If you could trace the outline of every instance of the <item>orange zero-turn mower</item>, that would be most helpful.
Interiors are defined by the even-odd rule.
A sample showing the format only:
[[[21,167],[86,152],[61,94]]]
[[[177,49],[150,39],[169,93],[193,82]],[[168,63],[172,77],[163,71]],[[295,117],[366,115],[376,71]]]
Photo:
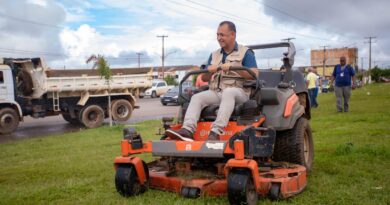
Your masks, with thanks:
[[[124,128],[124,138],[121,143],[122,156],[116,157],[114,163],[116,172],[115,179],[115,185],[118,192],[122,195],[127,197],[141,194],[149,188],[177,192],[184,197],[195,198],[202,196],[227,196],[231,204],[256,204],[259,196],[275,199],[282,199],[290,197],[303,191],[307,184],[307,172],[311,169],[313,158],[313,143],[311,130],[309,125],[310,113],[307,91],[303,75],[299,72],[291,69],[293,63],[295,51],[294,45],[290,42],[277,43],[248,46],[253,49],[262,49],[280,47],[287,47],[288,51],[284,53],[283,60],[284,71],[261,70],[259,78],[250,69],[242,67],[232,67],[231,70],[245,70],[256,79],[248,81],[244,84],[245,89],[251,89],[250,99],[246,102],[236,106],[226,127],[224,133],[219,141],[208,141],[208,135],[218,110],[218,105],[209,106],[203,109],[194,136],[194,142],[172,140],[164,134],[160,141],[151,141],[143,142],[142,137],[132,128]],[[208,72],[206,70],[188,72],[180,84],[179,94],[181,115],[177,124],[173,123],[173,118],[163,118],[164,129],[179,129],[189,103],[192,93],[182,93],[182,84],[189,76]],[[136,156],[141,153],[150,153],[160,159],[147,163]],[[202,88],[196,92],[202,92]]]

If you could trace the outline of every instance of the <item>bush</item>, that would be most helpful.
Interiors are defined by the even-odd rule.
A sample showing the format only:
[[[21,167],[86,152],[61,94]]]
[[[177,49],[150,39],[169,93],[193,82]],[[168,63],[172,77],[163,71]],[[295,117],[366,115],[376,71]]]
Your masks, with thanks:
[[[377,81],[375,82],[379,82],[380,77],[383,77],[390,78],[390,69],[382,69],[376,66],[376,67],[371,70],[371,76],[372,80]]]

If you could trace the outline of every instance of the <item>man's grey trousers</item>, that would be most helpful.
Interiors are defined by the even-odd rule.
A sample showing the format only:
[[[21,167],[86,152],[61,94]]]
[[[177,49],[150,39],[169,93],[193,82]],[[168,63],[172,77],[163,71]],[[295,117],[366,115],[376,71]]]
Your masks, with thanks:
[[[198,93],[192,96],[188,109],[187,109],[183,124],[183,128],[184,128],[194,133],[196,129],[198,120],[199,120],[202,109],[209,105],[220,104],[216,120],[213,122],[211,131],[221,135],[224,130],[224,128],[227,124],[236,104],[241,104],[247,101],[249,98],[248,94],[244,92],[244,90],[240,88],[229,87],[220,92],[209,90]]]
[[[336,107],[338,112],[342,112],[344,106],[344,112],[348,112],[349,108],[349,101],[351,94],[351,86],[335,86],[336,103]],[[344,102],[342,105],[342,101],[344,100]]]

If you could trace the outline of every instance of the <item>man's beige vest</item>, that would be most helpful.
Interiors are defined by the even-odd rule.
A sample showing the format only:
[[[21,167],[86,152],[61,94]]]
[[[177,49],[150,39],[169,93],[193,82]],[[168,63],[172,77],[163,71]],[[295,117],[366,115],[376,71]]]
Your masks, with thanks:
[[[222,91],[224,89],[230,87],[234,87],[243,88],[243,84],[245,80],[245,78],[244,78],[237,73],[233,71],[229,71],[225,72],[221,70],[216,72],[213,76],[211,80],[210,86],[210,90]],[[232,66],[242,66],[242,62],[245,55],[245,54],[249,48],[246,47],[241,45],[238,45],[238,49],[233,51],[233,52],[228,55],[225,60],[225,63],[231,63]],[[217,65],[215,66],[222,65],[223,52],[222,54],[221,49],[220,48],[212,53],[212,56],[211,65]]]

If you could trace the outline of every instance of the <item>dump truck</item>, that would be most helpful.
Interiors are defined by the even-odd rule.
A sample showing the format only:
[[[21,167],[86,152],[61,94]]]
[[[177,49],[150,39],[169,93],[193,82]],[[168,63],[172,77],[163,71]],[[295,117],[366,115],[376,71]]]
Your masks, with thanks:
[[[152,74],[151,69],[146,68],[142,69],[111,69],[112,73],[112,78],[108,81],[101,77],[96,70],[89,69],[77,70],[64,70],[50,69],[41,58],[0,58],[0,134],[8,134],[14,131],[24,116],[30,116],[34,118],[42,118],[55,115],[60,115],[69,123],[83,125],[88,128],[93,128],[101,126],[105,118],[109,117],[108,101],[110,96],[112,101],[111,106],[111,115],[113,120],[118,121],[127,121],[130,117],[134,109],[137,108],[136,101],[139,94],[152,86]]]

